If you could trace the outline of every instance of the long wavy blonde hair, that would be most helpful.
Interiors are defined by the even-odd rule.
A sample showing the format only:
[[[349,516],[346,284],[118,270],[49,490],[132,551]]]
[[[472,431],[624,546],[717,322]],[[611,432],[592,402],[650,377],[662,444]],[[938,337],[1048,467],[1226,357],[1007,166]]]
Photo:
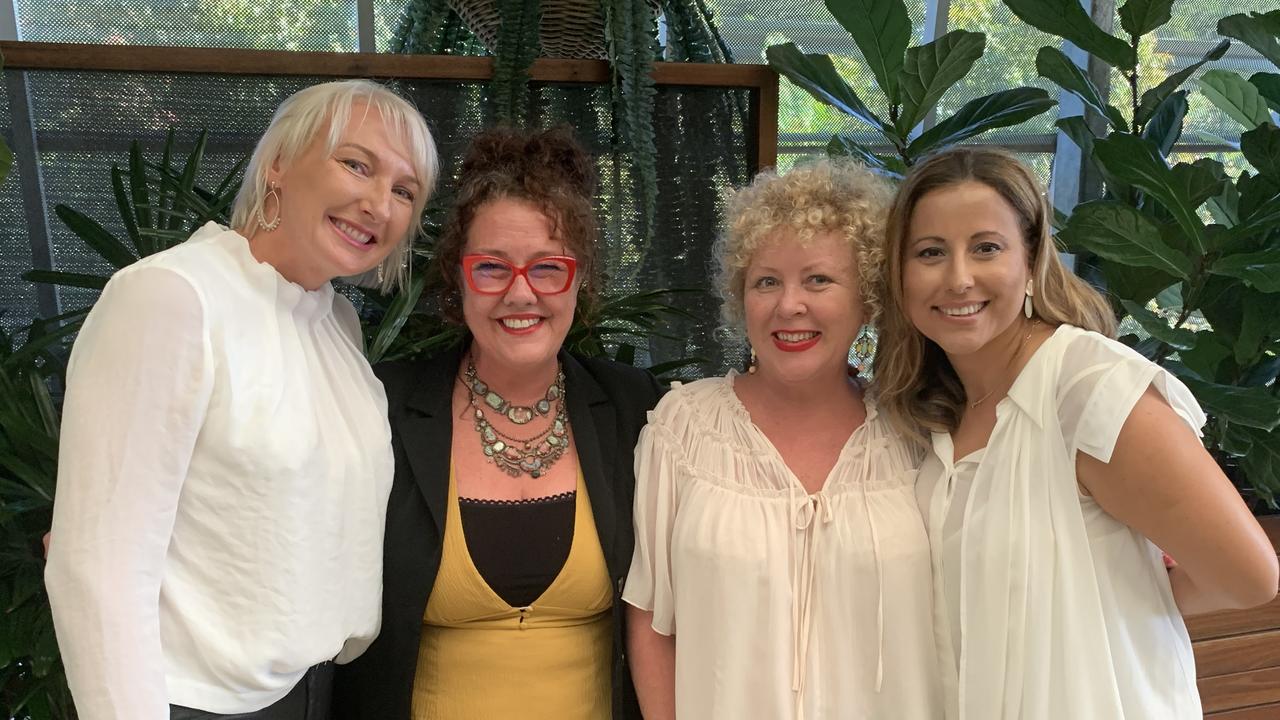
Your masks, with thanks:
[[[927,445],[927,432],[950,432],[958,426],[967,399],[962,384],[942,349],[915,329],[905,310],[903,287],[904,255],[913,212],[919,200],[929,193],[968,181],[980,182],[998,193],[1017,214],[1026,245],[1034,286],[1033,307],[1035,316],[1051,326],[1067,323],[1114,337],[1116,324],[1113,311],[1102,295],[1064,266],[1051,233],[1049,204],[1036,178],[1026,166],[1006,151],[987,147],[967,146],[943,151],[915,167],[903,182],[889,211],[886,230],[886,289],[881,316],[879,341],[873,367],[879,392],[879,405],[899,432]]]

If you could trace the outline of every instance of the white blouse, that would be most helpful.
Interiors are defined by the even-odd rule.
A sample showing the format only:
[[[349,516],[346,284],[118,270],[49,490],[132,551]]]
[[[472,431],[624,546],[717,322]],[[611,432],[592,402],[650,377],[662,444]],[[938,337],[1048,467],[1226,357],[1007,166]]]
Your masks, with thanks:
[[[257,711],[286,695],[311,665],[330,659],[349,660],[361,654],[379,630],[383,524],[393,465],[385,396],[362,353],[358,322],[351,304],[328,285],[309,293],[254,259],[243,236],[210,223],[179,246],[118,271],[85,322],[71,356],[61,434],[58,483],[46,580],[70,687],[82,720],[167,720],[171,703],[223,714]]]
[[[913,495],[915,457],[909,446],[880,419],[869,402],[867,421],[849,437],[822,489],[809,495],[736,397],[732,375],[675,386],[650,414],[636,449],[635,552],[622,599],[653,614],[653,630],[676,638],[675,688],[677,717],[693,720],[757,718],[811,718],[931,720],[941,715],[941,689],[937,676],[931,620],[930,567],[927,538]]]
[[[1064,324],[1036,351],[996,410],[997,421],[986,448],[955,460],[950,434],[934,433],[933,451],[921,466],[917,494],[933,547],[937,636],[949,720],[1074,720],[1201,719],[1190,639],[1173,597],[1160,550],[1143,536],[1119,522],[1079,489],[1074,467],[1077,450],[1108,463],[1123,423],[1148,386],[1154,386],[1185,422],[1198,431],[1206,419],[1189,390],[1174,377],[1119,342]]]

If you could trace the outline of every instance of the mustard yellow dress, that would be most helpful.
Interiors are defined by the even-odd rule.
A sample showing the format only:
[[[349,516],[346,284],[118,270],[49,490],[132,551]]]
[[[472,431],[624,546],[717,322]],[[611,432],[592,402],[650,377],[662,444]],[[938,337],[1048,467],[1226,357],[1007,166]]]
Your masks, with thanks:
[[[520,718],[530,720],[598,720],[611,715],[612,590],[582,474],[578,472],[574,531],[568,556],[557,577],[538,599],[526,607],[511,607],[489,587],[471,559],[461,521],[456,483],[451,471],[441,563],[426,609],[413,692],[412,717],[416,720],[465,720],[495,718]]]

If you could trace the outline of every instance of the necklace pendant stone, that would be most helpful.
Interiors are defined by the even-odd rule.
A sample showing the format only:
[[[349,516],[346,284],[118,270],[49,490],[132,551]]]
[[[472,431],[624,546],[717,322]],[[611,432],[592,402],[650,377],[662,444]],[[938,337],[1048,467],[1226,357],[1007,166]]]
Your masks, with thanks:
[[[536,411],[541,414],[546,415],[550,410],[551,406],[549,400],[544,399],[537,402],[535,406]]]
[[[509,408],[506,414],[508,418],[514,423],[520,425],[526,424],[532,420],[534,416],[533,411],[526,407],[513,406]]]
[[[485,403],[495,410],[500,410],[505,403],[504,399],[495,392],[489,392],[484,395]]]

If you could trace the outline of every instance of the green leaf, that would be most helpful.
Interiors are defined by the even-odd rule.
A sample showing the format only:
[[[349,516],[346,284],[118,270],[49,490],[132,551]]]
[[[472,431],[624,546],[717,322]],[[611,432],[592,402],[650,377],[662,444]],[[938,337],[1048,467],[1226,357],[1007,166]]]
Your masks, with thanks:
[[[1107,292],[1118,300],[1127,300],[1142,303],[1171,287],[1176,287],[1179,282],[1174,276],[1149,267],[1128,265],[1103,258],[1094,258],[1094,262],[1099,268],[1105,278]]]
[[[111,170],[112,188],[117,207],[123,223],[133,245],[140,258],[144,253],[143,240],[138,231],[134,211],[125,188],[125,174],[118,165],[113,164]]]
[[[1231,15],[1220,19],[1217,24],[1218,34],[1240,40],[1264,56],[1274,64],[1280,67],[1280,42],[1274,27],[1279,20],[1274,20],[1275,17],[1280,17],[1280,13],[1274,11],[1265,15],[1257,13]],[[1268,22],[1268,18],[1273,18],[1272,22]]]
[[[1261,173],[1274,176],[1280,179],[1280,129],[1270,123],[1266,123],[1243,133],[1240,138],[1240,150],[1248,161]]]
[[[1232,428],[1236,431],[1246,435],[1250,451],[1241,458],[1240,467],[1244,472],[1247,485],[1272,508],[1277,508],[1276,498],[1280,493],[1280,438],[1276,434],[1248,428]]]
[[[11,150],[4,141],[0,138],[0,183],[3,183],[12,167],[14,157]]]
[[[381,361],[400,333],[403,326],[415,307],[425,287],[425,275],[418,274],[412,277],[407,287],[398,293],[388,308],[375,332],[367,354],[371,364]]]
[[[1271,118],[1267,105],[1256,87],[1233,72],[1222,70],[1213,70],[1206,73],[1199,81],[1201,93],[1217,107],[1246,128],[1253,128],[1264,123],[1269,123]]]
[[[1198,253],[1203,254],[1205,249],[1204,228],[1193,204],[1177,184],[1174,176],[1153,144],[1139,137],[1121,133],[1117,133],[1095,143],[1095,155],[1106,170],[1127,184],[1140,188],[1159,201],[1173,217]]]
[[[1055,124],[1060,130],[1080,148],[1084,157],[1092,157],[1094,144],[1096,137],[1082,116],[1072,116],[1058,119]]]
[[[900,101],[898,82],[904,63],[904,55],[911,38],[911,21],[903,0],[826,0],[826,6],[838,22],[850,33],[869,66],[878,84],[893,105]]]
[[[1257,88],[1260,94],[1266,102],[1271,110],[1280,113],[1280,74],[1264,72],[1258,72],[1249,77],[1249,82]]]
[[[136,139],[130,145],[128,178],[133,210],[135,217],[134,228],[148,228],[152,227],[150,212],[146,209],[151,204],[145,169],[145,165],[140,144]],[[147,249],[140,247],[139,252],[139,257],[154,253],[154,246]],[[140,237],[139,243],[147,242]]]
[[[1092,201],[1077,206],[1059,237],[1073,249],[1083,249],[1107,259],[1126,264],[1152,268],[1184,280],[1190,279],[1192,264],[1187,257],[1162,241],[1158,227],[1133,207],[1122,203],[1110,201]]]
[[[884,170],[885,166],[881,159],[868,149],[850,138],[842,135],[834,135],[826,147],[827,154],[832,157],[853,157],[869,167]]]
[[[984,52],[985,34],[961,30],[954,30],[926,44],[908,49],[901,77],[902,112],[897,125],[900,134],[906,136],[934,107],[946,90],[965,77]]]
[[[1280,423],[1280,398],[1274,397],[1264,388],[1231,386],[1200,381],[1185,377],[1184,381],[1207,411],[1216,416],[1238,424],[1267,431],[1274,430]]]
[[[1232,355],[1232,350],[1213,332],[1201,332],[1196,334],[1196,344],[1194,348],[1178,353],[1182,363],[1203,379],[1211,379],[1216,377],[1223,360]]]
[[[1176,184],[1181,195],[1187,198],[1190,205],[1197,208],[1210,198],[1220,195],[1228,181],[1223,166],[1218,162],[1210,158],[1201,158],[1192,163],[1180,163],[1171,168],[1172,181]]]
[[[1171,10],[1175,0],[1127,0],[1118,12],[1122,28],[1132,37],[1139,37],[1145,35],[1162,26],[1171,19]]]
[[[886,126],[862,101],[840,75],[827,55],[819,54],[803,54],[792,42],[771,46],[766,51],[766,57],[770,66],[797,86],[805,90],[818,100],[860,120],[880,131],[887,130]]]
[[[1135,123],[1139,125],[1145,125],[1163,102],[1167,98],[1177,90],[1182,84],[1205,64],[1222,58],[1229,48],[1231,44],[1229,40],[1223,40],[1198,61],[1171,75],[1155,87],[1146,91],[1142,94],[1138,110],[1135,116]]]
[[[1206,206],[1215,222],[1226,228],[1231,228],[1239,223],[1239,195],[1235,185],[1228,183],[1224,188],[1223,193],[1218,196],[1209,200]]]
[[[31,270],[22,275],[23,279],[31,282],[99,290],[103,290],[110,277],[90,274],[59,271]]]
[[[101,257],[117,269],[125,267],[137,261],[137,257],[119,239],[112,235],[93,219],[65,205],[59,204],[55,208],[55,213],[67,226],[73,232]]]
[[[1196,344],[1195,332],[1182,328],[1172,328],[1165,319],[1148,310],[1145,306],[1135,302],[1124,300],[1120,302],[1129,314],[1147,333],[1168,345],[1178,350],[1186,350],[1192,348]]]
[[[1260,252],[1230,255],[1219,259],[1209,269],[1210,273],[1236,278],[1265,293],[1273,293],[1280,292],[1280,247],[1274,247]]]
[[[1130,70],[1136,67],[1137,59],[1135,50],[1123,41],[1110,35],[1097,26],[1078,0],[1004,0],[1005,5],[1018,17],[1028,24],[1044,32],[1063,38],[1111,65]]]
[[[919,157],[930,152],[964,141],[992,129],[1016,125],[1045,112],[1057,104],[1043,89],[1024,87],[998,92],[969,101],[954,114],[923,133],[909,144],[907,154],[912,157]]]
[[[1117,131],[1124,132],[1129,130],[1128,124],[1122,113],[1115,107],[1103,101],[1101,94],[1089,77],[1063,53],[1056,48],[1046,46],[1040,49],[1036,57],[1036,67],[1039,75],[1055,83],[1064,89],[1080,98],[1084,103],[1103,115]]]
[[[1143,130],[1142,137],[1154,143],[1158,148],[1161,155],[1167,157],[1181,135],[1185,118],[1188,111],[1187,91],[1179,91],[1172,94],[1159,104]]]
[[[1236,363],[1243,367],[1252,365],[1259,360],[1272,338],[1280,336],[1280,318],[1275,311],[1275,299],[1269,295],[1252,289],[1246,289],[1241,296],[1242,317],[1240,331],[1233,349]]]

